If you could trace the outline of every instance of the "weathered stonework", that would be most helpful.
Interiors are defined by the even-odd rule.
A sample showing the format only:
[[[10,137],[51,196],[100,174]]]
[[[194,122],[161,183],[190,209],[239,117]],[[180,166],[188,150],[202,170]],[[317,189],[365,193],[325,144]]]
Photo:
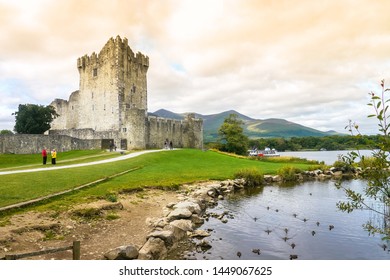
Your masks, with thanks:
[[[102,140],[98,139],[91,139],[89,140],[81,139],[64,135],[51,135],[14,134],[10,135],[0,135],[0,153],[9,154],[33,154],[40,153],[44,147],[49,151],[55,149],[59,152],[63,152],[73,150],[80,150],[101,149],[102,145]]]
[[[83,139],[108,139],[113,140],[118,148],[129,149],[161,148],[166,139],[173,142],[174,147],[202,148],[203,142],[203,122],[190,114],[184,121],[159,118],[147,115],[147,72],[149,65],[149,58],[139,52],[135,54],[128,45],[128,40],[118,36],[114,39],[110,38],[98,55],[93,52],[91,56],[85,55],[77,59],[77,66],[80,76],[79,90],[74,92],[70,95],[69,100],[55,99],[50,105],[54,106],[60,116],[53,121],[50,134],[57,134],[66,135]]]

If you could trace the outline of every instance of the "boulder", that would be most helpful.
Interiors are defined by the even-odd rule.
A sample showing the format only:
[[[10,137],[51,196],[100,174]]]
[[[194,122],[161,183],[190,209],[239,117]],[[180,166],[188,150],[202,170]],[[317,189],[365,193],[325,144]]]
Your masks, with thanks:
[[[163,240],[159,238],[150,237],[147,241],[139,251],[138,259],[145,260],[162,260],[166,258],[167,256],[168,251]]]
[[[187,220],[181,219],[179,220],[175,220],[170,223],[170,225],[178,228],[184,231],[193,231],[193,225],[191,221],[192,220]]]
[[[190,237],[192,238],[196,237],[194,238],[202,238],[210,236],[210,233],[208,231],[204,230],[195,230],[194,232],[190,234]]]
[[[201,209],[198,203],[197,203],[193,201],[182,201],[173,206],[173,209],[178,209],[182,208],[187,209],[193,213],[199,214],[201,213]]]
[[[167,221],[170,222],[174,220],[183,219],[187,219],[191,217],[192,216],[192,212],[186,208],[178,208],[169,213],[167,217]]]
[[[104,257],[109,260],[126,260],[137,259],[137,258],[139,254],[138,249],[136,246],[132,245],[129,245],[125,246],[121,246],[116,248],[109,251],[104,254]]]
[[[283,179],[284,178],[280,175],[274,175],[276,176],[272,176],[272,181],[275,182],[281,182]]]
[[[171,246],[173,245],[175,241],[175,237],[173,231],[167,230],[158,230],[150,233],[147,237],[147,239],[152,238],[157,238],[163,240],[166,246]]]

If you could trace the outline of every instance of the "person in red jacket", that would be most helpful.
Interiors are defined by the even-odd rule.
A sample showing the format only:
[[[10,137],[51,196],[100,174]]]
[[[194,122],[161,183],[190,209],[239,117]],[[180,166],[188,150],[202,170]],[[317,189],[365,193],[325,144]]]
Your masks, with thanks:
[[[47,159],[47,152],[45,147],[42,151],[43,165],[46,165]]]

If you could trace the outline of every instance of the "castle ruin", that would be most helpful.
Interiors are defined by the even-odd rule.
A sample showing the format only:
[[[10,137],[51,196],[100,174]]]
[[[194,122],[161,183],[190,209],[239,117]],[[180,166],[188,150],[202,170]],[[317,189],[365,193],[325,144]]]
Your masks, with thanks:
[[[203,121],[195,118],[194,114],[190,114],[183,120],[169,119],[148,115],[147,106],[147,73],[149,65],[149,58],[139,52],[135,54],[129,46],[127,38],[121,39],[118,35],[115,39],[111,38],[98,54],[94,53],[90,56],[85,55],[77,59],[77,66],[80,76],[79,89],[70,95],[69,100],[55,99],[50,105],[54,107],[59,115],[52,123],[52,128],[49,132],[50,135],[66,135],[81,139],[102,139],[102,147],[106,147],[111,143],[122,149],[134,149],[161,148],[167,139],[172,142],[175,147],[202,148],[203,144]]]

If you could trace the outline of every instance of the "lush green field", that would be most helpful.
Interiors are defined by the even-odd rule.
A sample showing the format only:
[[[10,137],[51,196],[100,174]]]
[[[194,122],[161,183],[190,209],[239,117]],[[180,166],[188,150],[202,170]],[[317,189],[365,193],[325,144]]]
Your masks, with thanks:
[[[65,190],[128,170],[136,168],[139,169],[95,185],[49,201],[46,205],[56,208],[96,197],[104,197],[109,194],[141,187],[167,187],[189,182],[213,179],[223,179],[232,178],[236,171],[247,168],[256,168],[264,174],[274,174],[283,166],[294,166],[301,169],[308,169],[310,165],[302,163],[298,163],[278,161],[258,161],[235,157],[211,151],[185,149],[183,150],[164,151],[156,153],[150,153],[126,160],[103,164],[69,169],[44,171],[40,172],[15,174],[11,175],[0,175],[0,207],[32,199]],[[14,155],[15,159],[20,156]]]

